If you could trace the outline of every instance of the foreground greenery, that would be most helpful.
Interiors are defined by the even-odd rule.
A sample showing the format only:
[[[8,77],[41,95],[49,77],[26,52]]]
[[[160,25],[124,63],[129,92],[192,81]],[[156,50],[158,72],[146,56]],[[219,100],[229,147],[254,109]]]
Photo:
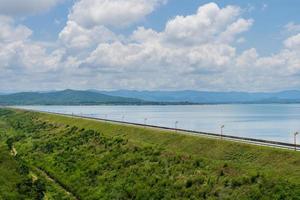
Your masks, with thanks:
[[[300,199],[300,154],[296,152],[211,139],[154,129],[142,128],[60,116],[0,108],[0,199],[125,199],[287,199]]]

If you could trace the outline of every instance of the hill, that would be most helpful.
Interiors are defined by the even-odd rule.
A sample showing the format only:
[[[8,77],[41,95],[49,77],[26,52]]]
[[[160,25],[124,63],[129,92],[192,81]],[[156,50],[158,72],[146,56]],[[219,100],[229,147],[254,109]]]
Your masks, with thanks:
[[[127,126],[91,120],[8,109],[0,109],[0,183],[4,182],[6,184],[0,184],[0,198],[19,197],[26,199],[33,199],[37,197],[49,199],[100,199],[262,199],[270,200],[289,199],[299,199],[300,193],[300,157],[298,152],[251,145],[177,133],[155,129],[131,126]]]
[[[128,90],[106,91],[86,90],[88,91],[65,90],[63,91],[39,92],[27,92],[11,94],[0,94],[0,105],[101,105],[105,104],[116,105],[173,105],[196,104],[218,104],[241,103],[300,103],[300,91],[286,91],[275,93],[257,93],[235,92],[216,92],[188,91],[142,91]]]
[[[51,92],[30,92],[18,93],[6,95],[0,95],[0,105],[84,105],[105,104],[142,104],[143,100],[132,98],[120,97],[97,93],[97,92],[86,91],[64,90],[65,91]]]
[[[117,96],[135,98],[141,99],[145,101],[158,102],[185,102],[205,104],[208,103],[270,103],[300,103],[300,91],[286,91],[274,93],[258,93],[236,92],[209,92],[188,90],[184,91],[145,91],[123,90],[118,90],[116,91],[99,91],[100,93],[109,95],[113,96]]]

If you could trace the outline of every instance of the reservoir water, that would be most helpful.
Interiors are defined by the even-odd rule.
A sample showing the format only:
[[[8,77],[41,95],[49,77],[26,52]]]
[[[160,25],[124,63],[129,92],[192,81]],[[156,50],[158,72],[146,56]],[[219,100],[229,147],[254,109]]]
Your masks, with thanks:
[[[18,106],[18,108],[29,109],[40,111],[44,111],[68,114],[82,115],[83,116],[109,119],[129,122],[142,123],[170,127],[175,127],[175,122],[178,121],[177,128],[216,133],[220,133],[221,124],[225,126],[224,130],[224,134],[277,141],[293,143],[293,132],[300,130],[300,104],[231,104],[229,105],[187,105],[165,106]]]

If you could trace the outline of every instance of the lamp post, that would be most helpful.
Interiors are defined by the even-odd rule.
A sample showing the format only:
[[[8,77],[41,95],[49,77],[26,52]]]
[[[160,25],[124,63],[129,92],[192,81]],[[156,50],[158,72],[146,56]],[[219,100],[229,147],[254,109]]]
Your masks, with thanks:
[[[300,132],[295,132],[294,135],[294,139],[295,151],[297,151],[297,136],[299,133]]]
[[[221,133],[220,134],[222,140],[223,138],[223,130],[225,127],[225,125],[223,125],[219,128],[221,128]]]
[[[176,133],[178,128],[178,123],[180,122],[176,121],[175,122],[175,127]]]

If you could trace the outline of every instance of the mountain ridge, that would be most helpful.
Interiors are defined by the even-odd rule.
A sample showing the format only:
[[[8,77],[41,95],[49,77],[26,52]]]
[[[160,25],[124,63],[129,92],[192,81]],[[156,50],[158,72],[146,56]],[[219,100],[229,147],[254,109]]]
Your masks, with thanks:
[[[265,103],[263,102],[278,103],[283,103],[300,102],[300,91],[294,90],[285,91],[277,92],[252,92],[254,93],[248,92],[220,92],[198,91],[193,90],[171,91],[148,91],[126,90],[117,90],[115,91],[97,91],[100,93],[114,96],[129,97],[141,99],[146,101],[150,101],[159,102],[159,101],[166,102],[179,102],[202,103],[251,103],[258,102]]]
[[[24,92],[5,95],[0,95],[0,105],[83,105],[106,104],[139,104],[143,102],[143,100],[136,99],[132,98],[119,97],[102,94],[94,92],[84,91],[73,90],[67,89],[67,90],[52,92]]]
[[[154,91],[122,90],[109,91],[87,90],[82,90],[84,91],[67,89],[61,91],[39,92],[24,92],[9,94],[0,94],[0,105],[101,105],[105,104],[118,105],[174,105],[197,104],[220,104],[243,103],[300,103],[300,91],[293,90],[269,93],[267,92],[220,92],[198,91],[193,90],[171,91]]]

